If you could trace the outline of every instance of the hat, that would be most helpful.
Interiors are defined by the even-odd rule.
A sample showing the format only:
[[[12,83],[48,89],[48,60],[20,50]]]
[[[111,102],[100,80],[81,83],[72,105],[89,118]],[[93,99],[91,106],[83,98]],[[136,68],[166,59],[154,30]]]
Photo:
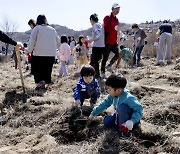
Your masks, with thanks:
[[[119,4],[115,3],[112,5],[112,9],[116,8],[120,8]]]

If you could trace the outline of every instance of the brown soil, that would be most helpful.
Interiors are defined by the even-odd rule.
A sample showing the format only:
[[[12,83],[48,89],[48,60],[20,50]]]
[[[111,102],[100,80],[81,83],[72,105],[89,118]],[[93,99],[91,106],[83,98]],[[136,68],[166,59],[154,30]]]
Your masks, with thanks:
[[[97,153],[105,154],[114,153],[128,153],[132,154],[155,153],[180,153],[180,77],[179,64],[173,64],[161,67],[159,66],[154,66],[156,60],[152,59],[142,59],[144,66],[136,68],[125,68],[125,64],[119,69],[114,72],[123,74],[128,80],[128,88],[138,99],[143,104],[144,110],[144,114],[141,123],[133,132],[133,137],[120,137],[116,131],[108,129],[103,126],[102,118],[107,114],[112,113],[111,108],[99,116],[96,120],[89,122],[88,117],[92,109],[89,105],[89,100],[87,100],[81,110],[72,106],[73,96],[72,88],[75,87],[78,77],[74,76],[75,68],[72,66],[67,66],[71,76],[62,78],[58,78],[58,64],[54,66],[52,77],[54,84],[50,85],[44,90],[34,90],[35,85],[32,77],[25,76],[29,73],[23,71],[26,88],[26,95],[23,94],[18,70],[14,69],[12,61],[8,62],[1,62],[0,69],[0,94],[2,113],[4,120],[0,126],[0,153],[5,154],[35,154],[48,153],[53,154],[66,153],[84,153],[88,154]],[[108,94],[104,92],[99,100],[101,100]],[[25,97],[25,103],[23,102]]]

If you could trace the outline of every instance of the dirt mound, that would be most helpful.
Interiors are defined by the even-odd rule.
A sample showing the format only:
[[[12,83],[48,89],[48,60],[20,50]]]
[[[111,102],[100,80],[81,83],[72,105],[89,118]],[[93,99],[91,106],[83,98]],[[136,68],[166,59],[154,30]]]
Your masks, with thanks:
[[[14,90],[6,92],[5,97],[5,98],[2,103],[5,108],[7,108],[18,103],[19,101],[23,100],[23,94],[21,93],[17,93],[16,90]]]
[[[0,98],[1,102],[0,107],[4,108],[5,114],[0,111],[2,115],[1,121],[4,119],[3,123],[0,123],[0,153],[17,153],[28,154],[35,153],[39,154],[44,153],[50,153],[54,154],[59,153],[65,154],[79,153],[77,154],[88,153],[98,153],[102,154],[117,153],[136,153],[140,154],[149,153],[179,153],[180,139],[180,94],[179,79],[180,75],[179,68],[179,64],[173,64],[160,67],[154,65],[155,60],[151,59],[142,59],[144,66],[136,68],[120,68],[115,70],[115,74],[123,74],[128,80],[128,88],[137,98],[143,105],[143,118],[140,125],[132,133],[132,137],[121,137],[117,131],[105,128],[103,124],[102,120],[106,114],[110,114],[114,112],[113,107],[108,108],[107,112],[97,117],[96,121],[89,122],[88,117],[92,110],[89,106],[89,100],[85,100],[82,110],[79,108],[70,108],[74,100],[72,89],[77,84],[78,78],[73,76],[76,71],[75,67],[71,65],[67,65],[68,71],[72,73],[67,77],[57,78],[59,65],[53,66],[52,80],[55,84],[48,85],[46,89],[38,91],[33,89],[35,86],[33,76],[24,78],[26,89],[26,102],[23,102],[23,96],[19,71],[14,69],[13,62],[1,63],[0,70]],[[107,94],[106,91],[101,94],[97,104],[103,100]],[[28,73],[23,70],[23,74]],[[107,77],[111,72],[107,72]]]
[[[72,107],[72,108],[67,110],[63,116],[58,122],[59,127],[54,129],[49,134],[56,138],[57,142],[60,143],[78,142],[84,140],[88,140],[93,137],[97,137],[98,135],[102,130],[102,125],[98,125],[102,122],[101,121],[97,119],[97,120],[90,122],[88,121],[88,117],[90,114],[92,110],[92,108],[87,106],[83,106],[82,109],[81,109],[77,107]],[[96,133],[94,133],[94,131],[96,128]]]
[[[180,70],[180,63],[177,63],[174,68],[176,70]]]
[[[152,118],[148,119],[154,124],[163,126],[171,124],[169,125],[179,125],[180,123],[180,104],[172,104],[174,105],[169,105],[167,108],[158,110],[154,113]]]

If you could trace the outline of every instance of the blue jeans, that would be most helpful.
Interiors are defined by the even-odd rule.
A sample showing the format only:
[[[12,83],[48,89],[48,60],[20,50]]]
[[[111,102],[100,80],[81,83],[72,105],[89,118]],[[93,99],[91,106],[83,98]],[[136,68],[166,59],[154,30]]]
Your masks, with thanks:
[[[114,115],[109,115],[105,116],[104,121],[104,125],[108,128],[117,127],[121,124],[125,123],[128,120],[130,120],[133,113],[133,110],[128,106],[124,104],[123,104],[119,105],[119,106],[117,110],[117,113],[112,114]]]
[[[142,46],[137,47],[133,56],[133,64],[136,65],[134,64],[139,64],[141,59],[141,53],[144,47],[144,45]],[[136,60],[136,58],[137,59],[137,63]],[[136,57],[137,55],[137,58]]]

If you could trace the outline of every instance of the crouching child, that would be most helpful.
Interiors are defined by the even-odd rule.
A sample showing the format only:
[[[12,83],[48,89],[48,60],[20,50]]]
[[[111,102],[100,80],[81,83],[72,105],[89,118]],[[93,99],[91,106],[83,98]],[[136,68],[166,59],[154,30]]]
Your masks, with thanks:
[[[90,97],[90,105],[93,106],[97,101],[97,100],[100,96],[100,90],[101,92],[98,81],[95,77],[95,71],[93,67],[89,65],[84,65],[86,66],[83,66],[80,72],[80,78],[74,90],[75,107],[76,106],[82,106],[83,104],[85,99],[89,99]]]
[[[107,78],[106,83],[108,93],[109,93],[101,103],[97,106],[93,108],[93,110],[90,115],[89,118],[91,120],[97,115],[102,112],[113,104],[113,105],[115,109],[115,113],[112,115],[108,115],[104,117],[104,125],[109,128],[115,127],[123,135],[128,136],[129,132],[133,129],[134,125],[139,124],[142,117],[143,112],[141,111],[143,110],[142,106],[138,101],[135,96],[134,96],[125,88],[127,83],[127,82],[126,78],[122,77],[119,75],[112,75]]]
[[[121,52],[121,58],[130,66],[134,65],[133,64],[133,51],[129,48],[127,48],[123,45],[120,46]]]

